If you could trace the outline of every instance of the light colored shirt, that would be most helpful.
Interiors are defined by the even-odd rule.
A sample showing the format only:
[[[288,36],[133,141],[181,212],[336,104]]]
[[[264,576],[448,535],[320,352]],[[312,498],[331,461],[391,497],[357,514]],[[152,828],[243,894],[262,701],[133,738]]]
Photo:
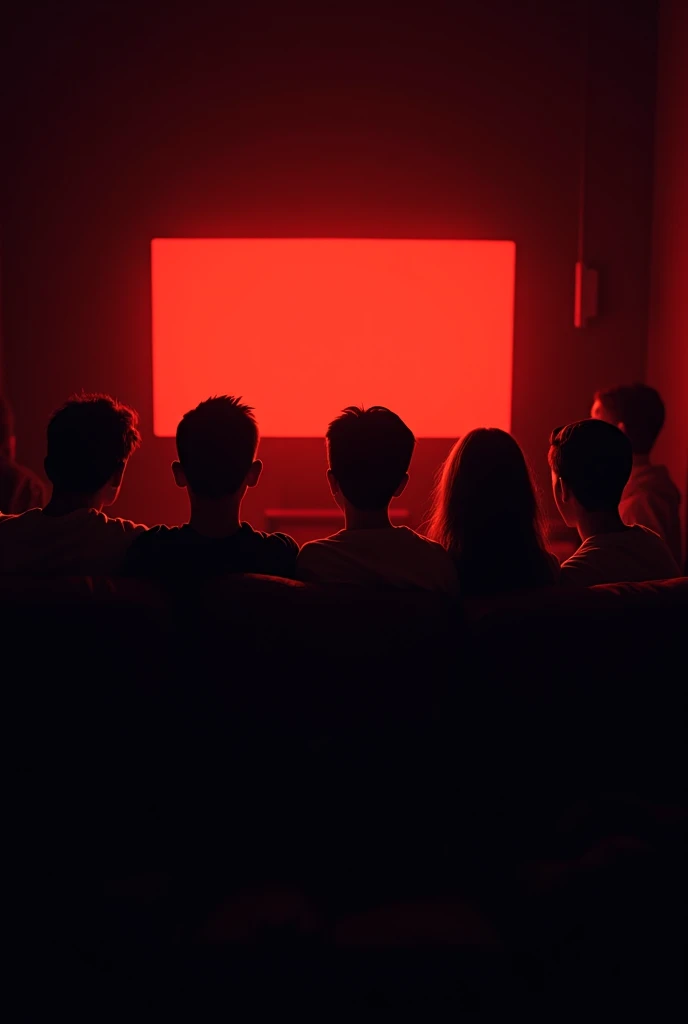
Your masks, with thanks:
[[[624,490],[619,508],[620,515],[624,523],[629,526],[636,525],[644,526],[658,534],[665,542],[680,565],[681,555],[680,493],[673,482],[665,466],[647,464],[634,466],[628,482]]]
[[[623,531],[594,535],[583,542],[573,555],[561,565],[561,584],[587,587],[605,583],[626,582],[638,582],[679,577],[681,573],[679,567],[664,541],[655,533],[641,526],[635,526]]]
[[[374,529],[342,530],[328,538],[307,543],[301,550],[297,560],[297,578],[307,582],[338,583],[429,590],[451,593],[458,593],[458,580],[452,559],[440,545],[403,526]]]
[[[38,573],[70,575],[107,575],[119,572],[124,557],[133,541],[146,527],[126,520],[110,518],[94,509],[80,509],[60,517],[47,516],[38,507],[18,515],[0,515],[0,574]]]

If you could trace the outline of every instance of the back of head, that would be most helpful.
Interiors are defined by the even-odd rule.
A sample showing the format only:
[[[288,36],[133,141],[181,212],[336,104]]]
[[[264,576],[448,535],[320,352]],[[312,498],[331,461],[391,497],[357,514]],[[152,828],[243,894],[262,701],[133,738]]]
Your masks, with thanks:
[[[0,453],[9,452],[12,439],[13,439],[15,431],[13,411],[9,402],[1,393],[0,396]]]
[[[514,438],[505,431],[495,428],[479,428],[470,432],[457,442],[444,463],[435,493],[430,532],[431,536],[454,554],[460,556],[480,551],[485,557],[485,548],[494,551],[502,547],[506,550],[542,548],[542,535],[537,497],[523,452]]]
[[[599,419],[585,419],[554,430],[550,438],[549,464],[553,473],[567,485],[580,505],[588,512],[616,509],[621,499],[622,493],[631,473],[633,456],[631,443],[626,435],[614,425]]]
[[[615,387],[596,392],[594,401],[600,411],[600,418],[612,423],[621,425],[632,446],[633,453],[637,455],[649,454],[664,424],[665,416],[664,404],[658,392],[654,388],[638,383],[631,385]],[[593,416],[596,411],[593,405]]]
[[[137,426],[138,416],[134,410],[103,394],[82,394],[73,397],[51,417],[47,430],[46,472],[54,487],[66,492],[85,494],[95,494],[119,471],[123,469],[130,455],[140,445],[141,439]]]
[[[206,400],[184,415],[177,428],[176,439],[178,456],[190,490],[197,497],[217,499],[232,495],[240,489],[254,460],[258,444],[258,430],[252,408],[241,403],[241,399],[230,396],[217,396]]]
[[[411,431],[398,416],[385,407],[375,406],[368,408],[351,406],[343,410],[342,414],[330,423],[326,434],[330,468],[344,496],[354,508],[362,510],[379,510],[387,506],[402,482],[409,467],[415,444],[415,438]]]

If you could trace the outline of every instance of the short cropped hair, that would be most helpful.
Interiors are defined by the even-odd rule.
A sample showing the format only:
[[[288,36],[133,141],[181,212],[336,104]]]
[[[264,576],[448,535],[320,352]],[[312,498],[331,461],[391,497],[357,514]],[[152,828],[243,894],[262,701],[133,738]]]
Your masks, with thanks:
[[[15,432],[13,410],[8,400],[0,394],[0,448],[8,444]]]
[[[350,406],[343,410],[342,414],[330,423],[326,434],[330,468],[345,498],[357,509],[366,510],[382,509],[388,505],[409,467],[415,444],[414,435],[398,416],[385,407],[375,406],[368,408]]]
[[[569,487],[580,504],[588,511],[618,508],[625,485],[630,477],[633,456],[631,443],[624,433],[615,426],[605,421],[596,419],[585,419],[554,430],[550,438],[549,464],[554,474]]]
[[[623,423],[625,432],[631,443],[634,454],[646,455],[650,452],[664,424],[665,418],[665,406],[658,392],[653,388],[641,383],[631,385],[614,387],[599,391],[593,396],[616,423]]]
[[[92,495],[102,488],[118,469],[122,469],[131,454],[141,444],[141,437],[137,428],[138,418],[136,411],[105,394],[82,394],[74,396],[52,416],[47,429],[47,447],[46,472],[53,485],[63,490]]]
[[[255,458],[259,438],[257,425],[252,408],[242,403],[240,398],[224,395],[209,398],[185,414],[177,427],[176,440],[178,456],[191,492],[200,497],[216,499],[234,494],[241,486]]]

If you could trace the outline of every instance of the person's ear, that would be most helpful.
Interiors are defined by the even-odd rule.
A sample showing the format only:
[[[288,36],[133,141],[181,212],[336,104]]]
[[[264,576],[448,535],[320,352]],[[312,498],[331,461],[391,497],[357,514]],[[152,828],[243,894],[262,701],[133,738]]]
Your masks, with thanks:
[[[181,488],[187,487],[188,483],[181,464],[177,459],[171,465],[173,475],[176,485]]]
[[[557,494],[560,501],[565,504],[571,499],[571,492],[569,487],[565,483],[561,477],[558,477],[556,482]]]
[[[327,478],[329,486],[331,493],[335,498],[340,492],[340,488],[335,476],[331,469],[327,469]]]
[[[245,479],[245,482],[248,487],[255,487],[259,480],[263,467],[262,460],[255,460],[252,464]]]
[[[409,481],[409,474],[405,473],[400,483],[397,488],[394,492],[393,497],[398,497],[402,494],[406,487]]]
[[[626,434],[627,432],[625,424],[622,420],[616,424],[619,430]]]

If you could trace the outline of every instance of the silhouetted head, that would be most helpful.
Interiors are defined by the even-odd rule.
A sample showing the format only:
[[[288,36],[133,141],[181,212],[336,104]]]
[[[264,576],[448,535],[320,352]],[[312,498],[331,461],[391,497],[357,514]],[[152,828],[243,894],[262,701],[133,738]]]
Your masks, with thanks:
[[[13,411],[9,402],[5,397],[0,394],[0,455],[8,459],[13,460],[15,456],[15,448],[16,444],[15,433],[14,416]]]
[[[241,497],[248,486],[253,486],[257,483],[262,467],[260,461],[255,460],[259,437],[257,424],[251,407],[241,403],[241,399],[230,396],[216,396],[206,400],[184,415],[177,428],[176,439],[178,461],[172,464],[175,480],[180,487],[187,487],[191,495],[202,499],[217,500],[237,495]]]
[[[456,561],[462,592],[468,594],[486,594],[553,583],[553,563],[544,545],[538,501],[526,460],[519,445],[509,433],[496,428],[479,428],[468,433],[454,445],[441,470],[435,491],[429,535],[447,549]]]
[[[112,504],[117,498],[128,459],[142,441],[137,427],[138,415],[134,410],[103,394],[82,394],[73,397],[51,417],[47,430],[47,455],[45,461],[46,473],[57,493],[99,497],[93,504],[99,506]]]
[[[632,469],[633,452],[629,439],[619,428],[603,420],[591,418],[573,423],[552,432],[548,459],[552,475],[553,492],[558,509],[567,525],[576,526],[581,513],[607,512],[616,510]]]
[[[330,423],[326,435],[329,464],[328,477],[333,495],[339,504],[341,496],[356,510],[382,510],[388,506],[392,498],[401,494],[408,481],[408,471],[415,444],[414,435],[398,416],[385,407],[375,406],[368,408],[350,406],[343,410],[342,414]]]
[[[608,422],[619,428],[629,439],[634,455],[648,455],[652,449],[665,421],[665,406],[659,394],[654,388],[638,383],[631,385],[614,387],[596,392],[591,411],[591,417]]]

